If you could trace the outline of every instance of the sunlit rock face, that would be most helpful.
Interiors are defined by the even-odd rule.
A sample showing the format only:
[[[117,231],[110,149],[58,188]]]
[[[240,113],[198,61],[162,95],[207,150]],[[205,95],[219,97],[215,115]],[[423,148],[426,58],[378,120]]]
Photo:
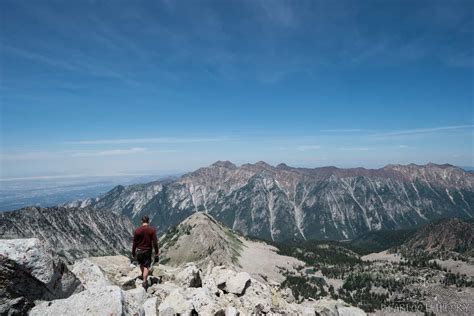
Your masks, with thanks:
[[[82,201],[73,205],[83,205],[127,215],[136,221],[144,214],[148,214],[161,232],[183,220],[195,211],[208,213],[231,228],[244,234],[270,240],[280,241],[290,239],[347,239],[371,230],[408,228],[442,217],[472,218],[474,214],[474,175],[452,165],[389,165],[380,169],[341,169],[334,167],[327,167],[311,169],[293,168],[281,163],[275,167],[263,162],[238,167],[230,162],[221,162],[199,169],[176,180],[129,186],[119,186],[97,199]]]
[[[69,270],[64,262],[58,258],[46,244],[35,238],[26,239],[0,240],[0,315],[20,315],[24,314],[33,306],[35,301],[40,300],[49,300],[65,298],[75,293],[82,291],[83,287],[79,279]]]
[[[36,207],[29,207],[17,211],[0,213],[0,239],[27,238],[38,238],[55,252],[70,262],[77,258],[87,257],[91,255],[101,255],[118,254],[130,252],[133,227],[131,220],[126,216],[103,210],[88,208],[75,208],[53,207],[44,208]]]

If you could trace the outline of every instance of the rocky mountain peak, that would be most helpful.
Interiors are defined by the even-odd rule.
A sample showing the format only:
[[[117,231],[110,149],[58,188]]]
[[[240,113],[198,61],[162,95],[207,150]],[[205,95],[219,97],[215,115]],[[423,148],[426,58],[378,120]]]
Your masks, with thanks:
[[[273,167],[269,164],[263,161],[258,161],[260,162],[255,163],[255,167],[256,166],[263,168],[271,168]]]
[[[205,269],[211,266],[226,266],[238,271],[244,271],[249,273],[257,279],[270,279],[280,282],[284,280],[281,269],[291,271],[305,263],[296,259],[276,254],[277,249],[264,243],[250,240],[223,225],[207,214],[201,212],[197,212],[187,218],[178,225],[172,228],[160,239],[162,258],[162,262],[168,265],[175,266],[193,261],[198,267]],[[271,268],[267,265],[271,261]]]
[[[231,169],[236,169],[237,167],[236,165],[229,161],[217,161],[210,166],[215,167],[219,167]]]
[[[178,225],[168,230],[166,234],[160,240],[162,254],[164,262],[168,262],[173,265],[178,265],[187,262],[194,262],[203,267],[213,261],[213,264],[230,266],[236,264],[238,256],[242,246],[242,241],[228,228],[223,226],[207,214],[200,212],[196,212],[187,218]],[[207,249],[214,249],[211,253]]]

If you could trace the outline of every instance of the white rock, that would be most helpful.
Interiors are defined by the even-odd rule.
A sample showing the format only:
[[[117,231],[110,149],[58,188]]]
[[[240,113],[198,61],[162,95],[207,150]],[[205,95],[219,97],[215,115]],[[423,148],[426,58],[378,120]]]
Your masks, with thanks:
[[[184,297],[181,290],[179,289],[173,291],[170,295],[165,298],[158,308],[159,315],[166,314],[172,311],[179,314],[185,315],[189,315],[193,308],[192,302]]]
[[[158,298],[156,297],[152,297],[148,299],[147,299],[143,305],[144,312],[145,316],[156,316],[158,312]]]
[[[83,259],[75,262],[73,266],[72,271],[81,282],[86,289],[91,289],[99,287],[104,287],[112,284],[110,282],[106,277],[100,268],[96,264],[91,261],[87,259]]]
[[[29,239],[22,239],[0,240],[0,258],[2,262],[0,269],[0,280],[1,284],[0,289],[0,314],[23,314],[30,308],[34,301],[41,300],[50,300],[64,298],[83,290],[80,280],[74,274],[70,272],[65,263],[60,259],[42,242],[35,238]]]
[[[237,274],[233,271],[223,266],[218,266],[213,268],[210,277],[214,279],[215,283],[218,287],[223,287],[229,278]]]
[[[54,273],[54,260],[51,251],[39,240],[35,238],[28,239],[0,240],[0,254],[10,259],[27,268],[34,277],[46,284],[48,284],[52,281]]]
[[[71,315],[79,315],[100,316],[104,315],[111,316],[120,316],[124,314],[122,302],[123,299],[122,292],[118,286],[109,286],[104,288],[99,288],[87,290],[77,294],[75,294],[66,299],[56,300],[39,304],[30,311],[30,316],[48,316]]]
[[[142,284],[142,281],[137,278],[132,278],[125,276],[126,277],[122,276],[116,282],[116,284],[120,286],[121,288],[125,290],[129,290],[137,287],[137,284],[140,285]]]
[[[365,316],[367,315],[363,310],[356,307],[350,306],[348,307],[340,307],[338,310],[339,316]]]
[[[339,299],[338,300],[334,300],[326,298],[323,298],[319,300],[314,302],[305,302],[305,306],[311,305],[315,311],[321,315],[326,316],[363,316],[368,315],[364,311],[356,307],[350,305]]]
[[[206,289],[202,288],[189,288],[183,290],[183,297],[187,300],[191,302],[193,307],[200,315],[204,315],[212,313],[216,309],[215,304],[216,306],[216,300],[210,295]]]
[[[175,278],[177,282],[181,285],[185,287],[198,287],[202,286],[201,273],[200,269],[192,263],[189,263],[185,265],[183,269],[176,274]]]
[[[272,307],[272,295],[270,290],[268,286],[262,283],[252,279],[251,284],[246,290],[244,295],[239,298],[245,313],[254,313],[258,314],[262,312],[269,313]]]
[[[238,312],[236,308],[232,306],[228,306],[225,311],[225,316],[237,316],[238,314]]]
[[[123,300],[125,312],[128,315],[142,316],[146,314],[145,313],[143,305],[148,297],[147,293],[143,287],[137,287],[137,288],[123,292],[124,299]]]
[[[126,277],[129,278],[136,278],[140,276],[141,276],[141,271],[139,267],[135,267],[129,272],[128,273]]]
[[[160,302],[162,301],[173,292],[176,290],[180,289],[180,287],[173,283],[167,282],[163,284],[156,284],[149,287],[148,289],[150,293],[159,298]]]
[[[251,280],[251,279],[250,275],[246,272],[240,272],[236,274],[232,276],[231,276],[227,279],[225,288],[228,292],[233,293],[237,295],[243,295],[247,287],[250,286]]]

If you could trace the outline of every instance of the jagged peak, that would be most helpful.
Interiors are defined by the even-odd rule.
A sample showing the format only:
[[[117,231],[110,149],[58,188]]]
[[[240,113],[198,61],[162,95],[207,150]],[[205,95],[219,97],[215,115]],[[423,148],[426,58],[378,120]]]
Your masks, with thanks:
[[[289,169],[290,167],[285,163],[281,163],[277,165],[276,168],[281,169]]]
[[[221,161],[219,160],[212,164],[211,166],[216,167],[221,167],[226,168],[233,169],[237,168],[237,166],[231,162],[227,160],[225,161]]]
[[[181,223],[188,223],[198,221],[202,221],[202,220],[211,222],[216,223],[217,223],[215,219],[210,215],[203,212],[196,211],[198,212],[195,212],[182,221]]]
[[[258,161],[258,162],[254,164],[256,166],[266,168],[271,168],[273,167],[269,164],[263,161]]]
[[[185,219],[175,227],[168,230],[166,234],[162,237],[160,242],[162,255],[174,265],[179,265],[188,262],[194,262],[201,267],[205,267],[211,261],[218,265],[230,265],[237,263],[239,254],[242,246],[242,240],[233,232],[228,228],[217,222],[214,218],[207,214],[202,212],[195,212]]]

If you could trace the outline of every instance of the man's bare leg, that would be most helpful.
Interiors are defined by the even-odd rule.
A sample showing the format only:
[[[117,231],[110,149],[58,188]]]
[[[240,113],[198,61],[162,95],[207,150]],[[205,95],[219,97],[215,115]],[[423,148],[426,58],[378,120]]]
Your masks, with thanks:
[[[149,272],[149,268],[147,267],[143,267],[143,274],[142,272],[143,278],[143,283],[145,287],[148,285],[147,280]]]
[[[144,266],[140,265],[141,274],[141,278],[143,281],[144,274],[143,276],[144,272]]]

